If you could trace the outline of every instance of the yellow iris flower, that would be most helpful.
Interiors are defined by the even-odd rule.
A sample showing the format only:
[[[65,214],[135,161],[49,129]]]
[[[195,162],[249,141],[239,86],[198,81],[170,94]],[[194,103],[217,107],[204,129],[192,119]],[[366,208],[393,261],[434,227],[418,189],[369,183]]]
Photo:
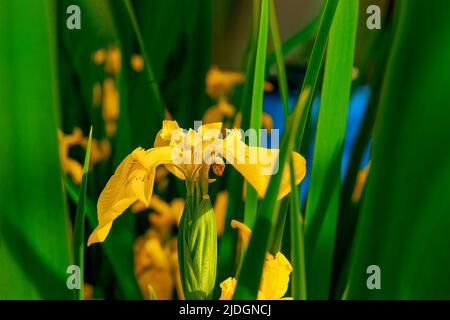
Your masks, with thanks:
[[[62,131],[58,130],[59,149],[60,155],[60,159],[64,173],[68,174],[77,185],[81,184],[82,174],[82,165],[75,160],[69,157],[69,149],[74,146],[78,145],[87,148],[88,138],[83,136],[81,129],[76,127],[73,130],[71,134],[66,134]],[[108,140],[97,141],[96,139],[92,139],[91,145],[90,166],[95,164],[108,158],[111,152],[110,145]]]
[[[291,264],[281,252],[279,252],[274,256],[268,252],[266,255],[260,285],[257,297],[258,300],[269,300],[292,299],[288,297],[283,298],[288,288],[289,278],[292,268]],[[232,300],[237,283],[236,277],[229,277],[219,285],[222,291],[219,300]],[[231,222],[232,228],[237,228],[244,244],[247,248],[252,233],[250,229],[243,223],[233,220]]]
[[[88,245],[105,240],[112,226],[113,221],[135,202],[139,200],[148,207],[152,197],[154,181],[157,167],[163,165],[177,177],[187,181],[187,186],[200,182],[200,188],[205,181],[201,175],[208,174],[211,165],[224,163],[216,152],[217,148],[222,155],[255,189],[260,197],[264,197],[271,175],[276,169],[279,150],[248,146],[241,139],[240,130],[230,130],[228,135],[223,139],[219,138],[222,126],[221,122],[200,126],[197,131],[191,129],[187,133],[180,128],[176,121],[164,120],[162,128],[157,135],[153,148],[146,150],[139,147],[124,159],[106,185],[99,197],[97,207],[99,224],[88,239]],[[294,163],[295,183],[299,184],[306,174],[306,161],[299,153],[291,152]],[[291,188],[289,167],[284,169],[278,198],[280,199],[289,193]],[[204,154],[210,152],[210,157],[204,160]],[[178,161],[181,159],[190,159],[191,161]]]

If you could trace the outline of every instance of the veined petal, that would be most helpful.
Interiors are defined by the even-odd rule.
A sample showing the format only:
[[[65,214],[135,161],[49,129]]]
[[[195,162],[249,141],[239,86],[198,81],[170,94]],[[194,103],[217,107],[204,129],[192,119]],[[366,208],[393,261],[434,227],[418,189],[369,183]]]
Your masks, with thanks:
[[[266,256],[266,260],[264,264],[262,276],[259,290],[264,299],[271,300],[278,300],[282,298],[285,294],[288,288],[289,276],[292,271],[292,267],[288,260],[282,253],[278,252],[275,257],[268,252]]]
[[[222,154],[231,165],[242,174],[247,181],[254,187],[257,192],[259,197],[263,198],[265,194],[271,177],[278,169],[278,163],[279,149],[271,149],[259,147],[250,147],[240,140],[240,135],[231,132],[226,138],[223,143]],[[295,180],[296,184],[300,184],[306,173],[306,161],[301,155],[296,152],[292,152],[294,163]],[[285,166],[282,177],[278,198],[280,199],[287,195],[291,189],[289,166]]]
[[[168,120],[164,120],[162,129],[157,133],[154,143],[155,148],[167,146],[171,145],[172,139],[172,134],[177,131],[180,132],[179,136],[181,137],[182,130],[176,121]],[[174,165],[166,164],[165,166],[168,171],[175,175],[178,179],[184,180],[185,176],[183,172],[178,168]]]
[[[232,300],[237,283],[237,281],[235,278],[231,277],[229,277],[220,284],[221,291],[221,295],[219,298],[219,300]]]
[[[164,120],[162,129],[157,133],[154,143],[154,147],[158,147],[167,146],[171,143],[172,133],[177,130],[181,130],[177,122],[172,120]]]
[[[148,206],[153,192],[154,179],[156,172],[156,167],[161,164],[171,163],[171,147],[162,147],[160,148],[154,148],[146,151],[141,148],[136,149],[122,161],[100,195],[97,204],[97,208],[99,224],[88,239],[88,245],[97,242],[103,242],[108,234],[113,221],[138,199]]]

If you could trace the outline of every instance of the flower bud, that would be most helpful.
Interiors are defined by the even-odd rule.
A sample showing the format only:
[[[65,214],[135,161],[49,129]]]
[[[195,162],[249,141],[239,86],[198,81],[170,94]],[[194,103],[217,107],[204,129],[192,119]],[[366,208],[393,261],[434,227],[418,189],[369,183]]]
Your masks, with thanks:
[[[194,197],[188,197],[183,215],[180,222],[179,231],[179,242],[178,247],[179,255],[180,273],[183,286],[183,290],[186,298],[197,300],[211,299],[215,283],[217,263],[217,231],[214,211],[208,196],[206,194],[198,203]]]

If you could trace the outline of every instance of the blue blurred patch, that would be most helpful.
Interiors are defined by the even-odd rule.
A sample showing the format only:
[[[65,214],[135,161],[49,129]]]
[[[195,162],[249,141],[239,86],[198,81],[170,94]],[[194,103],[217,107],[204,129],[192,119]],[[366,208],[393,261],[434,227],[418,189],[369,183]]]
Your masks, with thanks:
[[[355,142],[370,99],[370,90],[369,86],[362,86],[354,90],[350,100],[347,120],[346,133],[341,168],[341,180],[344,181],[347,173],[348,167]],[[312,132],[310,144],[306,155],[307,165],[307,174],[300,187],[302,205],[304,204],[309,184],[316,129],[320,103],[320,94],[314,100],[310,116],[312,127]],[[283,112],[282,102],[278,93],[274,92],[265,94],[264,99],[263,111],[271,115],[273,119],[274,128],[280,129],[280,138],[284,130],[285,122]],[[361,168],[366,167],[370,158],[371,143],[369,143],[364,153],[361,164]],[[297,95],[291,95],[289,101],[291,111],[295,102]],[[270,140],[267,145],[270,147]]]

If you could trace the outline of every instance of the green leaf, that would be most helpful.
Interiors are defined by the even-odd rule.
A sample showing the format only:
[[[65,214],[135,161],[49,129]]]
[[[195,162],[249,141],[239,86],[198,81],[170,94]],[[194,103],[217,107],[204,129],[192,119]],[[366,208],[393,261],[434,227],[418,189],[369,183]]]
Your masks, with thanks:
[[[79,299],[83,301],[84,293],[84,268],[85,226],[85,205],[87,185],[89,166],[91,146],[92,136],[92,126],[90,130],[89,136],[83,168],[83,173],[82,178],[81,185],[78,197],[77,209],[76,210],[73,241],[74,251],[74,259],[75,265],[79,266],[80,270],[80,275],[81,279],[80,282]]]
[[[370,60],[372,64],[376,65],[376,69],[369,74],[370,79],[369,84],[371,95],[370,100],[359,130],[358,135],[354,144],[346,175],[341,190],[339,210],[338,224],[336,236],[336,242],[332,283],[334,287],[332,293],[333,297],[341,298],[348,282],[349,265],[351,249],[349,250],[354,239],[355,230],[359,217],[360,202],[356,202],[352,199],[358,175],[361,169],[361,163],[363,156],[372,137],[373,129],[381,95],[382,81],[385,73],[387,56],[391,42],[391,29],[384,25],[384,30],[378,35],[379,39],[373,43],[372,47],[377,49],[367,52],[366,60]]]
[[[1,108],[0,129],[2,148],[0,155],[0,267],[0,299],[71,299],[73,295],[66,285],[68,266],[73,264],[73,257],[69,227],[69,219],[64,199],[57,135],[57,108],[59,101],[57,88],[56,51],[56,29],[51,15],[55,6],[55,1],[1,1],[0,6],[0,103]]]
[[[295,183],[294,166],[293,161],[290,161],[291,185],[292,191],[289,196],[290,204],[289,213],[290,211],[290,228],[291,250],[291,263],[293,267],[291,284],[293,300],[306,300],[307,296],[306,274],[305,261],[303,221],[300,209],[300,201],[298,188]]]
[[[291,160],[290,154],[294,147],[296,137],[298,133],[301,114],[300,112],[304,107],[310,92],[308,87],[302,93],[299,102],[288,121],[286,128],[287,134],[283,135],[278,162],[278,172],[271,177],[268,188],[266,192],[266,197],[262,200],[261,209],[255,224],[247,253],[243,262],[234,297],[236,299],[256,299],[259,286],[264,262],[269,243],[269,240],[272,236],[274,226],[278,218],[279,204],[277,197],[281,182],[282,175],[286,162]]]
[[[242,175],[232,168],[227,183],[229,194],[229,200],[224,227],[224,231],[219,243],[218,272],[217,281],[221,282],[230,276],[237,274],[240,267],[236,262],[236,256],[238,237],[237,230],[231,228],[231,220],[244,221],[244,216],[245,206],[242,200],[244,181]],[[250,120],[250,111],[254,74],[256,55],[256,44],[258,32],[260,0],[252,0],[252,28],[248,40],[246,51],[242,60],[245,70],[246,77],[243,86],[236,88],[237,94],[235,100],[239,102],[240,110],[242,117],[241,128],[245,130],[249,128]],[[216,289],[215,296],[219,296],[220,289],[217,284]],[[241,245],[241,257],[245,253],[245,249]],[[238,263],[243,263],[241,259]]]
[[[282,44],[281,51],[284,56],[288,55],[291,51],[299,46],[309,40],[317,29],[320,22],[321,14],[319,14],[303,28],[297,32],[289,38]],[[270,69],[276,62],[277,58],[276,59],[277,53],[275,50],[267,57],[266,67],[266,71]]]
[[[106,257],[111,264],[113,269],[119,286],[123,293],[125,299],[142,299],[142,295],[139,288],[134,274],[133,253],[133,234],[128,231],[134,226],[127,222],[133,218],[126,214],[127,218],[119,217],[120,221],[113,228],[107,238],[101,245]],[[91,230],[97,226],[97,211],[94,203],[87,195],[85,200],[86,218]],[[78,203],[78,197],[80,190],[68,177],[64,177],[64,185],[69,196],[74,203]]]
[[[450,42],[446,41],[450,24],[448,17],[450,2],[401,1],[396,8],[395,35],[382,90],[374,138],[370,173],[365,187],[353,255],[348,299],[449,299],[450,267],[450,224],[448,192],[450,185],[450,151],[447,146],[450,133],[448,104],[450,97],[448,86],[450,82]],[[379,265],[381,273],[381,290],[368,290],[367,283],[369,276],[366,269],[372,265]]]
[[[302,86],[301,93],[306,89],[304,88],[309,88],[310,92],[308,99],[301,112],[302,115],[300,121],[300,131],[296,140],[295,149],[299,151],[303,142],[303,138],[309,117],[309,114],[313,100],[315,96],[316,89],[318,82],[326,46],[328,39],[328,37],[335,13],[337,7],[338,1],[330,0],[326,0],[324,7],[322,10],[323,13],[321,17],[319,29],[313,48],[305,77]],[[298,105],[300,101],[300,97],[297,102]]]
[[[289,91],[287,81],[284,58],[282,53],[280,35],[279,31],[275,5],[273,0],[270,0],[269,5],[269,27],[271,40],[275,53],[277,69],[277,78],[280,90],[284,116],[285,121],[287,121],[289,114]],[[271,252],[273,255],[280,251],[287,216],[288,202],[288,198],[285,198],[280,207],[280,215],[277,222],[274,233],[274,237],[272,241]],[[295,185],[293,190],[297,189]]]
[[[274,50],[276,60],[277,70],[277,77],[279,85],[283,108],[285,119],[287,119],[289,112],[289,94],[283,53],[282,51],[280,35],[277,18],[276,10],[274,0],[270,0],[269,5],[269,16],[270,36]]]
[[[154,75],[153,69],[141,31],[137,21],[133,6],[129,0],[123,0],[125,7],[127,13],[130,20],[142,55],[144,60],[144,71],[147,77],[147,83],[154,99],[152,108],[161,122],[165,119],[165,110],[164,105],[159,87]]]
[[[307,201],[305,231],[305,241],[307,270],[308,294],[311,299],[327,299],[329,295],[339,203],[341,180],[340,173],[342,153],[345,136],[346,124],[351,85],[357,26],[358,10],[358,0],[347,0],[339,2],[330,32],[322,95],[318,121],[312,167],[311,179]]]
[[[265,69],[265,63],[267,47],[267,43],[269,19],[269,0],[261,0],[261,9],[257,44],[255,65],[253,87],[252,100],[250,114],[250,128],[257,132],[257,145],[259,145],[259,133],[262,123],[262,110],[264,91]],[[258,207],[258,198],[256,190],[246,181],[246,200],[244,216],[244,221],[246,225],[252,228],[254,224]]]

